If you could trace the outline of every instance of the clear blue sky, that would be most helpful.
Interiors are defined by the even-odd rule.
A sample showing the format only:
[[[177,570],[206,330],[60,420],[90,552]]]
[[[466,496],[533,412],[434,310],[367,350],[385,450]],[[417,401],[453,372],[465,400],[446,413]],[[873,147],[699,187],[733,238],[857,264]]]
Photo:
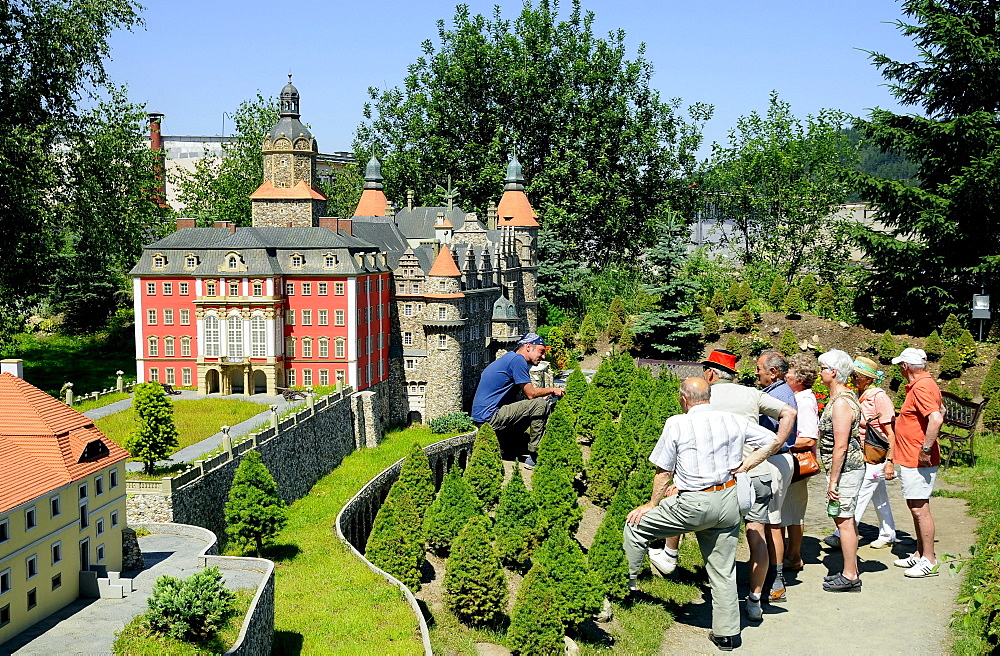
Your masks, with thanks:
[[[303,0],[284,2],[212,0],[146,0],[145,29],[115,34],[111,40],[113,60],[107,66],[113,81],[128,84],[130,98],[166,115],[163,126],[165,135],[221,135],[224,114],[259,91],[276,97],[290,69],[302,97],[303,120],[311,125],[323,152],[349,150],[369,85],[383,88],[399,84],[425,39],[436,39],[436,20],[452,18],[455,4],[444,0],[357,2]],[[665,96],[712,103],[717,113],[706,129],[706,141],[723,140],[740,115],[765,110],[769,92],[775,88],[799,116],[834,107],[861,116],[874,106],[899,110],[863,49],[881,51],[901,60],[914,60],[914,47],[889,22],[901,17],[899,4],[891,0],[704,0],[700,1],[658,0],[584,0],[583,7],[596,13],[595,30],[602,35],[617,27],[626,31],[630,57],[642,41],[655,68],[654,85]],[[491,14],[494,2],[470,1],[472,12]],[[520,11],[520,1],[502,3],[504,16],[512,19]]]

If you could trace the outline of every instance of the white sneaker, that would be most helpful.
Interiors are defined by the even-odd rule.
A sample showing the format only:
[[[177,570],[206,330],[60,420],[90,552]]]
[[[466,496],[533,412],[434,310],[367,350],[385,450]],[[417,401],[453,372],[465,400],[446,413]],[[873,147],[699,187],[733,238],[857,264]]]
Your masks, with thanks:
[[[763,614],[761,600],[754,601],[748,596],[746,600],[746,611],[748,620],[752,622],[761,622],[763,618]]]
[[[884,548],[889,547],[894,544],[894,540],[889,540],[881,537],[876,540],[868,544],[869,547],[875,549],[880,549]]]
[[[638,591],[637,579],[629,576],[628,581],[628,589],[630,593],[634,593]]]
[[[895,560],[894,565],[901,568],[911,568],[918,564],[922,559],[915,556],[915,554],[911,554],[904,558]]]
[[[677,557],[669,555],[662,549],[649,549],[648,551],[651,567],[651,571],[656,575],[662,577],[668,576],[676,569],[677,563]]]
[[[929,560],[922,557],[917,564],[905,570],[904,575],[911,578],[924,578],[938,575],[939,563],[931,564]]]

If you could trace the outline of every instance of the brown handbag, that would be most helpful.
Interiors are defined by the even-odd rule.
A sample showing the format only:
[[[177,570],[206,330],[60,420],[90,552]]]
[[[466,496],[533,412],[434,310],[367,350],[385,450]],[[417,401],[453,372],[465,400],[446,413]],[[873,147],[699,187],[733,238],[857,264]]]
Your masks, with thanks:
[[[814,475],[820,471],[820,467],[815,454],[812,449],[802,451],[792,452],[794,459],[794,472],[792,482],[796,482]]]

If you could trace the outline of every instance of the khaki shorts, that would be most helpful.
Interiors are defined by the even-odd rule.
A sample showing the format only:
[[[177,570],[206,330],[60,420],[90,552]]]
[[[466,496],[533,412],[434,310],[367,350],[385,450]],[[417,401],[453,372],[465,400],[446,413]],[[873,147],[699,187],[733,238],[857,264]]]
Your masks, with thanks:
[[[864,479],[865,469],[849,470],[842,473],[839,481],[840,511],[837,517],[842,518],[854,518],[861,485]]]
[[[767,523],[776,526],[782,525],[783,507],[791,480],[794,474],[794,457],[789,453],[781,453],[768,457],[767,462],[772,466],[771,487],[772,495],[769,503]]]
[[[770,476],[766,475],[759,477],[752,477],[751,481],[753,485],[756,497],[754,502],[744,517],[744,521],[748,523],[752,522],[765,524],[769,522],[768,511],[772,493]]]
[[[805,478],[791,484],[787,490],[782,508],[782,515],[781,525],[786,526],[803,525],[808,502],[808,487],[809,479]]]

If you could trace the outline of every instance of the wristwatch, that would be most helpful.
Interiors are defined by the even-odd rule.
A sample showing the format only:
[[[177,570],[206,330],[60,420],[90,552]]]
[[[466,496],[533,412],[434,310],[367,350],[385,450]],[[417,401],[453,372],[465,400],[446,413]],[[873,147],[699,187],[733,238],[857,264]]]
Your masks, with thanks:
[[[929,455],[931,452],[931,447],[926,446],[922,446],[921,448],[921,452]]]

